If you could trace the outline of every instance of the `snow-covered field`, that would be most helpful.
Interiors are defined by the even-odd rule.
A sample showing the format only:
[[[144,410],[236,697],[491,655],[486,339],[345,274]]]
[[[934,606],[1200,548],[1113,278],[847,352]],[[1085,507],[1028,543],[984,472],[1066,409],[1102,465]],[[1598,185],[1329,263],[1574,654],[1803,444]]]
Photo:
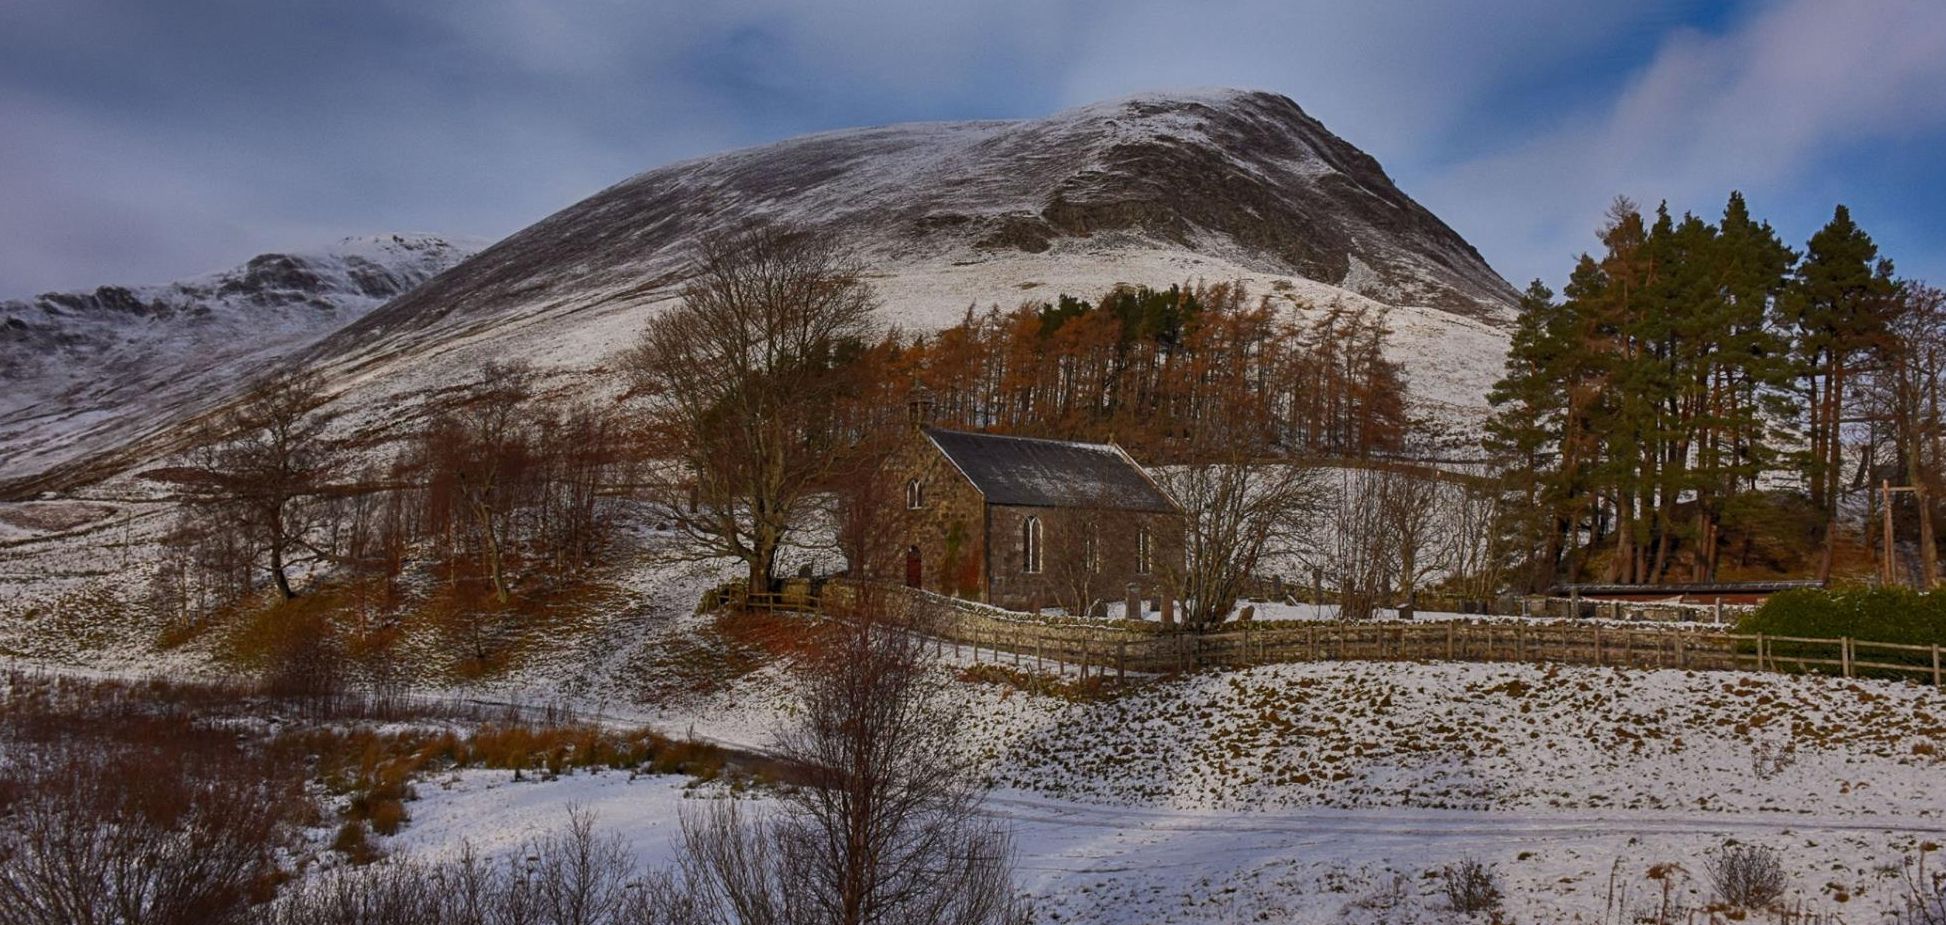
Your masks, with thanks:
[[[1113,697],[1067,699],[988,682],[957,681],[962,746],[980,759],[995,787],[987,806],[1014,828],[1021,880],[1047,922],[1428,922],[1449,920],[1436,871],[1467,856],[1496,865],[1515,922],[1616,922],[1671,887],[1682,904],[1706,901],[1705,858],[1730,839],[1778,848],[1792,876],[1793,900],[1852,922],[1877,922],[1896,901],[1902,859],[1946,837],[1946,693],[1911,684],[1760,675],[1548,666],[1355,662],[1281,665],[1143,681]],[[531,704],[568,703],[592,718],[758,748],[790,717],[793,683],[788,664],[728,652],[736,640],[692,607],[716,574],[644,563],[618,569],[597,613],[529,651],[506,675],[425,692]],[[113,487],[80,500],[5,508],[16,535],[0,542],[0,651],[11,664],[181,676],[222,671],[206,649],[155,650],[155,630],[126,599],[139,591],[146,547],[164,521],[155,500]],[[495,854],[564,823],[569,805],[587,806],[653,863],[670,857],[678,810],[690,800],[724,798],[722,787],[610,772],[515,783],[507,772],[465,771],[419,782],[410,825],[387,846],[403,856],[453,853],[463,842]],[[945,646],[944,673],[993,657]],[[1650,867],[1674,864],[1673,880],[1649,880]]]
[[[1014,831],[1019,879],[1046,922],[1449,922],[1436,871],[1467,857],[1496,867],[1513,922],[1617,922],[1660,901],[1666,881],[1677,904],[1697,907],[1711,899],[1704,863],[1729,840],[1778,849],[1792,880],[1791,903],[1872,922],[1901,901],[1899,872],[1926,844],[1946,842],[1945,696],[1916,686],[1667,671],[1350,663],[1282,666],[1156,682],[1122,698],[1082,704],[991,685],[963,685],[965,745],[985,754],[996,784],[986,808]],[[407,856],[449,857],[463,845],[502,854],[563,823],[569,805],[591,810],[652,865],[672,858],[681,808],[691,800],[729,798],[721,788],[616,773],[584,774],[546,783],[516,782],[506,773],[460,772],[421,785],[412,825],[390,845]],[[787,672],[769,670],[655,718],[719,740],[759,743],[789,701]]]
[[[1946,826],[1935,819],[1905,823],[1822,817],[1782,821],[1731,814],[1457,812],[1407,809],[1337,810],[1276,808],[1253,811],[1173,810],[1078,803],[1002,790],[988,798],[988,811],[1010,825],[1015,843],[1017,880],[1032,897],[1039,921],[1113,923],[1408,923],[1453,921],[1436,872],[1464,857],[1493,865],[1506,895],[1506,921],[1523,923],[1622,922],[1660,902],[1664,880],[1651,878],[1651,869],[1664,865],[1676,904],[1695,908],[1710,900],[1704,865],[1708,853],[1730,839],[1779,849],[1794,886],[1791,903],[1841,914],[1845,922],[1877,922],[1900,901],[1898,869],[1928,841],[1946,840]],[[676,778],[635,778],[616,772],[577,775],[551,782],[514,782],[506,772],[464,772],[421,786],[411,825],[387,846],[405,857],[452,858],[465,846],[499,857],[564,824],[568,806],[593,811],[602,829],[620,835],[648,866],[673,860],[680,810],[690,801],[729,798],[718,788],[692,788]]]

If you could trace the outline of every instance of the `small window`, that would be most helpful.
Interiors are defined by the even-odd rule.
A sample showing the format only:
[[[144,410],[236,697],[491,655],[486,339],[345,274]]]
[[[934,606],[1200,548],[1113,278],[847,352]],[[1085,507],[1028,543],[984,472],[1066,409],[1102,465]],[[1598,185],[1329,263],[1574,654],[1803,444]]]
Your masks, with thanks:
[[[1093,527],[1089,527],[1083,536],[1083,563],[1084,571],[1090,574],[1100,572],[1099,544],[1097,535]]]
[[[1138,529],[1136,547],[1136,570],[1138,574],[1146,575],[1152,573],[1152,540],[1151,533],[1148,527],[1144,526]]]
[[[1022,569],[1024,574],[1039,574],[1042,570],[1042,528],[1038,517],[1029,516],[1022,522]]]
[[[922,482],[916,478],[909,481],[906,487],[906,497],[908,509],[917,510],[924,507],[924,491]]]

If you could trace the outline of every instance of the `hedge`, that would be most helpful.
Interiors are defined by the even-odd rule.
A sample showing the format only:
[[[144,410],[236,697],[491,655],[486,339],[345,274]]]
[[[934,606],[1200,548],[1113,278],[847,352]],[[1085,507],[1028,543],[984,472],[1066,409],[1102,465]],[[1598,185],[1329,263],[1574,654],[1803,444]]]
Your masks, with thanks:
[[[1738,633],[1836,640],[1848,637],[1857,641],[1927,646],[1946,645],[1946,590],[1923,593],[1903,588],[1848,588],[1835,590],[1795,589],[1774,594],[1764,605],[1739,619]],[[1926,653],[1874,651],[1869,660],[1926,666],[1931,660]],[[1810,644],[1774,643],[1770,651],[1783,659],[1798,655],[1833,656]]]

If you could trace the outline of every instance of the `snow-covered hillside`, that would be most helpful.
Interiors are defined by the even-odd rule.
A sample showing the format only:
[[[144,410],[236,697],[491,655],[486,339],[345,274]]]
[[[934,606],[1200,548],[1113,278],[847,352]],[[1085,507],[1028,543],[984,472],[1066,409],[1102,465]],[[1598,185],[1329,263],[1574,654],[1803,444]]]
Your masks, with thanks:
[[[1094,299],[1114,285],[1239,281],[1296,309],[1339,301],[1386,310],[1419,407],[1444,421],[1478,424],[1487,390],[1500,372],[1514,293],[1456,233],[1393,186],[1378,164],[1279,96],[1237,90],[1139,96],[1092,105],[1036,120],[906,125],[826,133],[673,165],[626,180],[489,248],[456,269],[319,343],[306,357],[331,369],[348,402],[382,425],[388,409],[442,383],[464,380],[484,361],[522,357],[582,395],[615,386],[605,363],[637,337],[646,320],[677,297],[695,236],[760,221],[810,228],[858,252],[882,298],[887,322],[923,332],[956,323],[969,307],[1012,306],[1065,293]]]
[[[89,292],[47,293],[31,299],[0,302],[0,452],[0,482],[111,449],[181,416],[273,360],[306,345],[461,262],[485,242],[414,234],[349,238],[315,253],[261,254],[240,267],[167,284],[139,286],[103,286]]]
[[[487,360],[528,360],[559,390],[597,396],[619,388],[609,363],[679,291],[697,235],[762,222],[784,223],[836,239],[861,257],[883,301],[885,322],[924,332],[956,323],[969,307],[1011,306],[1064,294],[1096,299],[1114,285],[1240,281],[1297,312],[1343,302],[1386,312],[1417,409],[1464,435],[1481,420],[1488,388],[1501,371],[1514,293],[1461,237],[1394,186],[1379,164],[1279,95],[1220,90],[1134,96],[1030,120],[902,125],[825,133],[675,164],[628,179],[463,260],[463,248],[399,239],[376,256],[349,253],[323,260],[263,257],[243,271],[155,292],[111,290],[8,307],[13,375],[24,397],[0,406],[0,484],[67,490],[140,465],[181,445],[181,421],[231,395],[224,387],[265,359],[301,347],[300,361],[322,368],[348,426],[384,429],[434,388],[468,379]],[[367,314],[373,304],[454,263],[458,265]],[[359,259],[412,272],[362,274]],[[369,289],[374,276],[400,285]]]

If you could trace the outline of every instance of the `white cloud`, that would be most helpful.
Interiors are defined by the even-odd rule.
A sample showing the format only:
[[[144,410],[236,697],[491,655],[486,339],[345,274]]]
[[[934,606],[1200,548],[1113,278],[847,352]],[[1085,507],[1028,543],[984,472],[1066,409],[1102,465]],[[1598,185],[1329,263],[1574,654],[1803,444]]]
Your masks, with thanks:
[[[1823,159],[1878,142],[1935,131],[1946,125],[1946,4],[1900,0],[1791,0],[1766,7],[1722,36],[1681,31],[1664,40],[1651,62],[1607,105],[1537,137],[1433,177],[1422,199],[1452,222],[1516,281],[1538,276],[1558,283],[1572,254],[1591,246],[1593,229],[1611,197],[1619,194],[1712,216],[1732,188],[1785,194]]]
[[[1230,0],[1208,3],[1141,0],[1105,6],[1072,55],[1074,63],[1066,85],[1067,102],[1080,103],[1141,89],[1219,85],[1267,89],[1285,93],[1336,132],[1391,166],[1437,155],[1456,133],[1465,131],[1474,106],[1497,89],[1662,19],[1674,0],[1609,4],[1561,3],[1556,0],[1492,0],[1464,3],[1347,3],[1340,0]]]

